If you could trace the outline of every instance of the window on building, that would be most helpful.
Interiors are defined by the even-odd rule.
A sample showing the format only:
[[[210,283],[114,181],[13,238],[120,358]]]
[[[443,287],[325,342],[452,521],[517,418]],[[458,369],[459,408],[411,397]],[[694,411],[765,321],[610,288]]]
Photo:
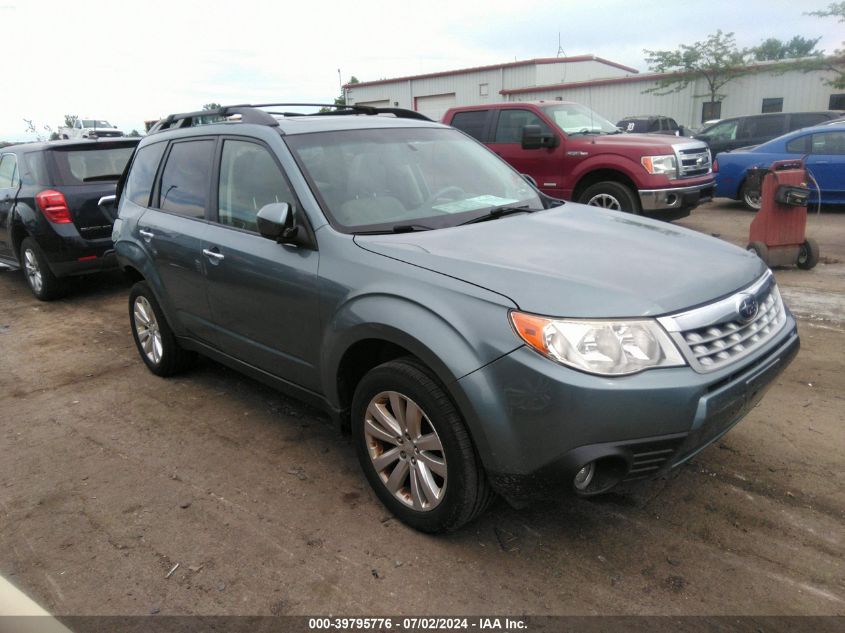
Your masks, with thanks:
[[[505,110],[500,110],[499,117],[494,140],[495,143],[521,143],[522,139],[522,130],[525,125],[536,125],[540,126],[542,132],[547,133],[551,132],[547,124],[542,121],[536,114],[527,110],[517,109],[509,109]]]
[[[845,110],[845,93],[841,93],[839,94],[831,94],[829,102],[829,110]]]
[[[214,140],[199,140],[174,143],[172,147],[162,174],[160,188],[160,202],[159,206],[162,210],[193,218],[204,218],[207,201],[214,146]]]
[[[478,140],[483,142],[486,141],[485,132],[489,111],[487,110],[480,110],[476,111],[469,111],[459,112],[454,115],[451,124],[458,129]]]
[[[489,84],[487,83],[483,83],[479,84],[479,95],[482,96],[488,96],[489,92]]]
[[[701,122],[703,123],[709,120],[721,118],[721,102],[704,102],[702,105],[702,115]]]
[[[761,113],[774,113],[783,111],[783,98],[764,98],[762,101]]]

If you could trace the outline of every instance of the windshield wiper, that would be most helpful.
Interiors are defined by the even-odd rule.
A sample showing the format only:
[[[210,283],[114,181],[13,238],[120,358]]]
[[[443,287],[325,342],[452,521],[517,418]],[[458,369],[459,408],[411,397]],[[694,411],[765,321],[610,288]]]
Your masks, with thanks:
[[[433,227],[420,224],[398,224],[382,230],[366,231],[356,231],[355,235],[378,235],[383,234],[406,233],[433,230]]]
[[[492,220],[516,213],[531,213],[535,211],[534,209],[530,209],[528,205],[515,206],[504,205],[492,208],[485,214],[460,223],[457,225],[459,226]]]

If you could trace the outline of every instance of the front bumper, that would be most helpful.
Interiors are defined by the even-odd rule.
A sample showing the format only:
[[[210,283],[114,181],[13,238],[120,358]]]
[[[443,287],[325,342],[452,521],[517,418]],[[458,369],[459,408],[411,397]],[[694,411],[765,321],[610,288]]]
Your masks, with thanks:
[[[609,468],[586,493],[601,493],[621,482],[657,475],[688,460],[739,422],[759,401],[767,387],[795,356],[800,344],[794,319],[788,313],[785,327],[754,356],[718,372],[700,374],[688,367],[650,370],[635,375],[610,379],[578,372],[555,363],[526,348],[522,348],[461,379],[459,402],[495,490],[516,504],[573,491],[573,476],[586,464],[596,459]]]
[[[638,191],[642,212],[679,210],[684,209],[689,210],[701,203],[708,201],[713,197],[715,185],[713,181],[707,183],[689,186],[663,189],[643,190]]]

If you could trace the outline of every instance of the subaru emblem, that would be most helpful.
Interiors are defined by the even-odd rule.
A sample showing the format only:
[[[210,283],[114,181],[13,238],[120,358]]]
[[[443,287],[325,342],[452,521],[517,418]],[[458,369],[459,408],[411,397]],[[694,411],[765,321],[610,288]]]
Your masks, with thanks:
[[[737,311],[740,318],[743,322],[749,322],[758,314],[758,304],[756,299],[751,295],[744,295],[739,302]]]

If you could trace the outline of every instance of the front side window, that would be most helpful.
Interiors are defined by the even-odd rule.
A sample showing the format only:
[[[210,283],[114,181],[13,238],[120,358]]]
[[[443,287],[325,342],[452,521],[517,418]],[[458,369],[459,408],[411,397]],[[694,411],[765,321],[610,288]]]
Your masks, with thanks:
[[[536,210],[544,208],[537,192],[512,168],[480,144],[453,129],[415,128],[356,130],[290,135],[285,138],[332,223],[345,232],[358,232],[446,228],[485,214],[498,207],[508,206]]]
[[[286,202],[293,207],[294,197],[280,169],[268,151],[262,146],[251,142],[235,140],[225,140],[223,146],[218,191],[218,223],[256,232],[258,229],[256,217],[260,209],[267,204]]]
[[[539,125],[544,133],[550,133],[548,125],[544,122],[535,114],[527,110],[519,109],[508,109],[500,111],[494,139],[494,143],[521,143],[523,127],[527,125]]]
[[[149,207],[151,193],[157,169],[167,143],[159,142],[139,148],[132,163],[123,194],[125,198],[140,206]]]
[[[213,155],[215,144],[213,140],[205,139],[174,143],[167,159],[161,178],[159,198],[159,206],[161,210],[193,218],[203,218],[207,204]]]
[[[706,131],[707,138],[717,141],[723,141],[734,140],[736,136],[738,120],[731,120],[715,124]]]
[[[0,158],[0,189],[12,188],[17,186],[18,182],[17,167],[17,159],[15,154],[3,154]]]

